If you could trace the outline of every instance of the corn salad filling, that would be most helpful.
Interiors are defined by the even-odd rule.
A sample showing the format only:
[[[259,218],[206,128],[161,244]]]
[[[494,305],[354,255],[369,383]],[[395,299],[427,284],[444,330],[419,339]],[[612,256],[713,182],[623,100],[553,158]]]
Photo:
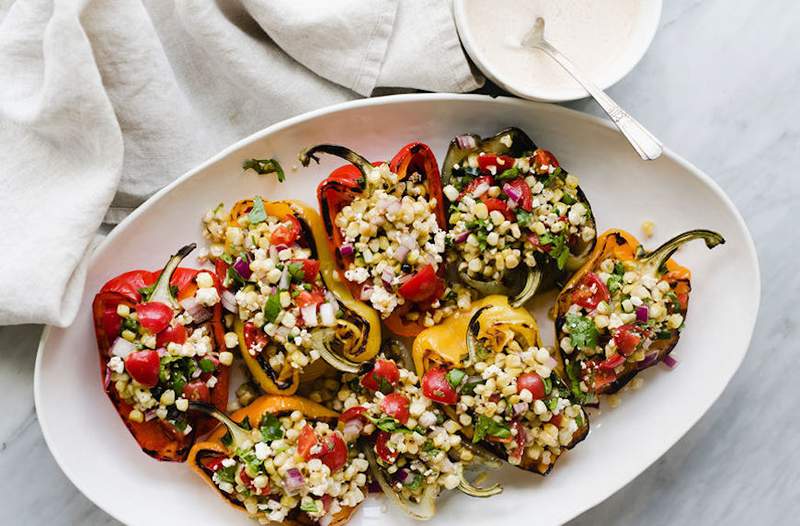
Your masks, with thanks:
[[[354,507],[365,499],[368,463],[363,455],[349,451],[338,432],[331,429],[327,423],[307,421],[301,412],[294,411],[289,415],[277,417],[268,413],[251,433],[252,440],[241,444],[231,454],[207,458],[204,462],[205,467],[213,472],[212,480],[220,490],[236,501],[241,502],[251,516],[262,524],[279,523],[303,511],[312,521],[328,524],[334,515],[346,507]]]
[[[117,308],[117,313],[122,319],[121,341],[113,344],[107,366],[111,380],[120,399],[133,407],[127,416],[130,421],[139,423],[157,418],[173,425],[182,433],[189,434],[192,430],[186,414],[189,400],[210,401],[210,392],[217,384],[220,367],[229,366],[233,360],[233,353],[215,348],[210,327],[206,324],[192,328],[193,318],[183,307],[167,316],[171,319],[166,327],[156,335],[141,325],[137,307],[143,310],[154,303],[130,307],[121,303]],[[220,301],[212,276],[205,271],[196,276],[198,287],[193,298],[188,299],[204,316],[209,315],[205,307],[212,307]],[[165,304],[159,303],[163,309],[170,309]]]
[[[650,348],[660,340],[669,340],[683,328],[685,310],[688,299],[688,287],[678,281],[672,283],[664,277],[643,271],[635,261],[608,258],[602,261],[597,272],[588,273],[573,292],[563,328],[566,334],[559,343],[562,350],[581,363],[583,380],[579,386],[584,392],[612,380],[624,370],[626,364],[639,364],[652,359],[658,352]]]
[[[459,485],[463,471],[462,461],[469,462],[474,458],[472,452],[462,446],[458,423],[446,417],[443,411],[422,394],[416,374],[394,365],[391,361],[379,359],[376,366],[377,384],[370,384],[368,372],[359,384],[357,377],[345,375],[343,384],[337,389],[331,380],[322,380],[310,397],[316,399],[342,412],[343,432],[346,441],[355,441],[360,436],[373,436],[373,450],[379,465],[386,475],[387,481],[401,498],[418,503],[432,486],[436,494],[443,489],[454,489]],[[388,374],[384,376],[384,366],[394,371],[394,376]]]
[[[462,164],[453,166],[454,179],[443,190],[449,202],[449,237],[455,247],[449,256],[458,266],[459,271],[470,278],[486,281],[499,281],[505,273],[523,264],[529,267],[536,266],[535,253],[545,254],[555,261],[560,270],[565,267],[570,251],[593,240],[596,234],[593,217],[590,210],[580,197],[578,191],[579,178],[565,174],[549,152],[538,150],[530,157],[513,158],[509,156],[471,153]]]
[[[556,363],[546,348],[531,347],[524,350],[516,341],[511,341],[503,352],[483,356],[463,370],[453,369],[448,372],[447,381],[461,387],[456,409],[460,424],[474,426],[473,442],[488,440],[504,448],[510,463],[517,465],[529,460],[545,466],[553,464],[566,447],[570,447],[586,420],[581,406],[570,401],[568,389],[564,387],[553,372]]]
[[[293,215],[283,219],[267,214],[260,198],[255,198],[251,212],[238,216],[235,224],[231,224],[222,204],[204,216],[205,236],[209,242],[208,257],[224,261],[227,266],[227,275],[223,285],[234,294],[232,300],[233,305],[225,305],[230,310],[234,310],[245,325],[245,333],[249,354],[264,360],[283,377],[293,369],[302,369],[321,357],[315,347],[313,335],[317,327],[334,327],[341,311],[334,295],[326,287],[319,272],[320,262],[311,258],[310,240],[304,239],[299,221]]]
[[[346,280],[361,285],[361,299],[369,302],[385,318],[408,301],[399,290],[406,279],[430,264],[436,272],[442,263],[445,250],[446,232],[439,227],[436,218],[437,201],[435,197],[429,198],[427,189],[419,173],[414,173],[401,182],[385,163],[372,169],[367,176],[365,191],[337,214],[334,225],[340,229],[344,242],[340,248],[341,253],[352,260],[345,272]],[[444,293],[443,289],[433,300],[435,308],[439,299]]]

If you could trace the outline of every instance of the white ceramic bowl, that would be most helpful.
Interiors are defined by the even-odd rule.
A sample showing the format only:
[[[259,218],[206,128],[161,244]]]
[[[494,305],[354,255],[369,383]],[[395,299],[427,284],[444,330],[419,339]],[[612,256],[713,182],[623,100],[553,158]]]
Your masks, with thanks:
[[[619,490],[672,446],[708,409],[734,374],[747,350],[758,310],[760,283],[754,246],[740,215],[718,186],[707,176],[669,151],[656,161],[643,163],[619,134],[599,119],[553,105],[532,103],[518,99],[428,94],[359,100],[306,114],[274,125],[235,144],[154,195],[108,235],[91,258],[80,310],[72,327],[46,329],[37,356],[34,391],[38,416],[47,444],[66,475],[90,500],[129,526],[223,524],[250,526],[255,523],[223,502],[185,465],[157,462],[140,451],[103,392],[91,316],[91,300],[104,281],[131,268],[159,268],[165,256],[189,241],[201,242],[201,217],[208,208],[256,194],[272,199],[297,198],[314,204],[314,187],[341,161],[324,156],[321,165],[295,171],[291,168],[300,149],[319,142],[338,143],[352,147],[371,159],[387,159],[404,144],[418,139],[429,144],[441,161],[451,137],[468,131],[487,135],[511,124],[523,128],[539,144],[553,151],[566,169],[579,176],[601,228],[618,227],[637,232],[643,219],[655,221],[657,235],[646,243],[651,247],[682,231],[703,226],[723,233],[728,243],[709,252],[699,241],[682,248],[675,258],[693,270],[693,288],[687,326],[673,355],[681,361],[676,371],[656,367],[643,372],[644,388],[624,396],[621,406],[592,417],[590,437],[563,456],[552,473],[544,478],[506,466],[495,475],[506,486],[502,495],[480,500],[454,493],[443,496],[432,524],[533,524],[543,526],[565,522]],[[352,525],[414,524],[391,504],[385,512],[373,495],[354,518]],[[286,183],[242,172],[242,158],[277,157],[287,169]],[[545,312],[553,300],[552,294],[535,301],[534,309],[547,345],[553,342],[553,327]]]
[[[497,64],[478,41],[468,14],[473,5],[491,0],[454,0],[453,5],[455,19],[461,42],[473,61],[486,76],[503,89],[518,96],[532,100],[547,102],[560,102],[581,99],[590,95],[564,71],[555,71],[560,80],[549,84],[545,82],[533,87],[525,84],[509,73],[508,69]],[[662,0],[639,0],[638,5],[638,13],[633,22],[631,35],[621,52],[602,69],[589,76],[601,89],[606,89],[616,83],[631,71],[644,55],[657,31],[662,5]],[[546,25],[545,37],[551,34]],[[531,50],[531,53],[544,53],[538,50]],[[531,19],[529,24],[532,28],[534,20]],[[561,69],[554,63],[553,69]],[[520,67],[527,67],[525,63],[521,63]],[[615,0],[595,0],[603,2]],[[504,34],[497,38],[507,38]],[[545,74],[540,78],[548,78]],[[553,60],[546,56],[547,61]]]

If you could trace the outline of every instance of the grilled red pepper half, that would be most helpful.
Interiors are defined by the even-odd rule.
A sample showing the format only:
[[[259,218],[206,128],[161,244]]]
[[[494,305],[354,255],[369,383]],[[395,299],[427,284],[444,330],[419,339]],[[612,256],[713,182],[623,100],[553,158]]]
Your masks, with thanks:
[[[364,196],[368,190],[367,177],[374,167],[384,163],[372,163],[362,156],[342,146],[322,144],[304,150],[300,155],[300,160],[305,167],[313,160],[318,161],[316,154],[325,153],[341,157],[352,163],[335,169],[318,187],[317,194],[323,220],[329,240],[334,250],[340,270],[347,269],[355,258],[354,250],[346,244],[340,229],[336,227],[335,220],[338,214],[358,197]],[[431,304],[439,300],[446,288],[446,283],[442,278],[445,265],[441,264],[434,270],[432,265],[420,267],[414,274],[404,276],[397,293],[406,300],[385,321],[388,328],[396,334],[403,336],[414,336],[424,329],[421,315],[418,321],[410,321],[403,316],[413,309],[423,312],[431,308]],[[435,214],[438,227],[446,230],[446,220],[440,175],[434,154],[426,144],[414,142],[403,147],[388,163],[389,170],[396,175],[399,182],[407,181],[412,176],[424,186],[429,199],[436,199]],[[355,296],[361,297],[362,284],[348,282]]]
[[[186,413],[181,399],[211,403],[223,410],[227,407],[229,367],[220,362],[219,352],[225,350],[221,303],[208,308],[197,303],[194,296],[199,287],[197,277],[201,270],[177,267],[181,260],[196,247],[192,244],[184,247],[171,257],[162,271],[135,270],[124,273],[108,281],[93,300],[93,315],[102,376],[106,393],[142,450],[156,459],[166,461],[185,461],[195,437],[206,433],[215,425],[212,418]],[[179,355],[186,348],[187,340],[195,353],[192,357]],[[214,288],[219,289],[219,280],[209,271]]]

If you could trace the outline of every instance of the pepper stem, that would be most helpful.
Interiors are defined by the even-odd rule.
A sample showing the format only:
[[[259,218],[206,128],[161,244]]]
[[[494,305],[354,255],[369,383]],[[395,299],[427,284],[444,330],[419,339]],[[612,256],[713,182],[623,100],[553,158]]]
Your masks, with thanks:
[[[466,343],[468,354],[468,359],[470,364],[474,364],[477,360],[477,348],[478,344],[476,333],[480,326],[479,318],[484,311],[490,308],[489,306],[484,306],[475,312],[471,318],[467,326]]]
[[[214,418],[226,426],[232,437],[232,449],[236,449],[247,440],[250,440],[250,432],[242,427],[221,411],[212,405],[200,402],[189,402],[189,410],[196,411],[205,414]]]
[[[179,307],[178,301],[171,292],[170,281],[173,274],[182,260],[197,247],[195,242],[180,248],[176,254],[172,255],[163,269],[151,292],[143,299],[148,302],[155,301],[163,303],[168,305],[174,309]]]
[[[357,363],[344,357],[330,348],[330,340],[336,335],[333,329],[327,329],[319,329],[313,333],[312,340],[315,349],[319,352],[322,359],[337,370],[348,373],[361,374],[365,366],[363,363]]]
[[[528,301],[535,295],[541,282],[542,274],[540,270],[532,268],[529,268],[526,274],[526,281],[521,291],[510,301],[510,305],[515,308],[523,306]]]
[[[679,234],[667,241],[657,248],[650,252],[646,252],[638,258],[641,263],[651,267],[654,272],[663,266],[680,246],[692,240],[701,239],[705,241],[706,246],[710,249],[725,243],[725,239],[718,233],[709,230],[701,229],[696,229]]]
[[[364,157],[350,149],[339,145],[324,144],[320,144],[304,149],[298,156],[299,160],[304,167],[308,167],[312,159],[319,164],[319,157],[315,154],[320,153],[325,153],[343,158],[358,168],[365,178],[369,172],[373,167],[370,161]]]
[[[460,482],[458,488],[461,492],[473,497],[478,497],[483,498],[496,495],[502,492],[503,488],[499,483],[497,483],[485,488],[477,486],[467,480],[463,472],[460,475]]]

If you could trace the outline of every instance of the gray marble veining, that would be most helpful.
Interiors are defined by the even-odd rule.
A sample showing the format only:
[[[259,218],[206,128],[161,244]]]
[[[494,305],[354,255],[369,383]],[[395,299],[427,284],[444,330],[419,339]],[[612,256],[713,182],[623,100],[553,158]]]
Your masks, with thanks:
[[[668,146],[706,171],[724,188],[743,215],[758,247],[763,282],[761,311],[749,353],[730,385],[705,417],[663,457],[613,497],[574,520],[571,525],[644,524],[651,526],[687,524],[797,524],[800,510],[800,450],[793,441],[800,435],[800,421],[795,414],[799,392],[800,364],[797,355],[800,330],[795,297],[800,289],[798,230],[792,220],[800,204],[800,103],[800,50],[795,26],[800,19],[800,3],[793,1],[666,0],[659,33],[638,68],[608,92]],[[32,382],[35,353],[41,327],[27,326],[0,328],[0,384],[2,388],[0,428],[0,518],[1,524],[79,524],[92,526],[117,523],[89,501],[63,476],[44,443],[34,410]],[[568,106],[600,115],[600,110],[589,101],[579,101]],[[608,452],[609,469],[614,469],[614,454],[624,454],[624,443],[618,452]]]

